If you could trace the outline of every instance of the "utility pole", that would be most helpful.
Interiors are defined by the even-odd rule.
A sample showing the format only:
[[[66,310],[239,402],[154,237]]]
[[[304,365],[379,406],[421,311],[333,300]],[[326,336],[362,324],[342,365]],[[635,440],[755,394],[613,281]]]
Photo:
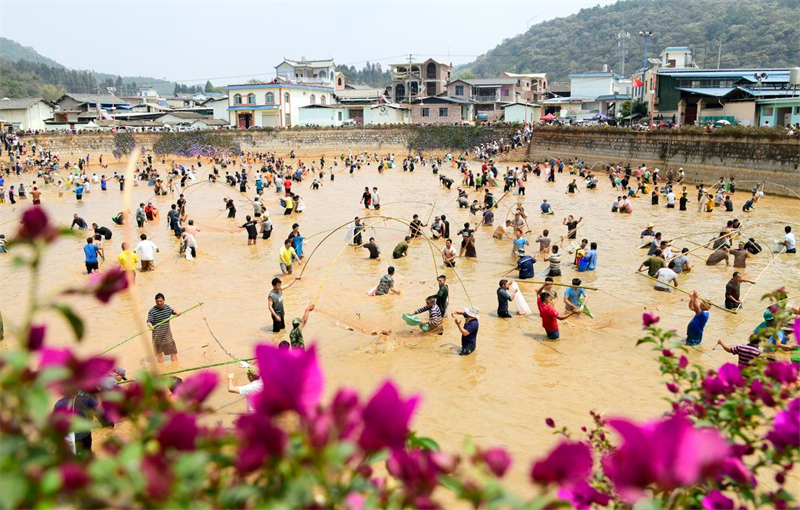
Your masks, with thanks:
[[[627,48],[628,42],[630,38],[630,33],[621,31],[616,35],[618,42],[618,47],[620,62],[620,74],[625,78],[625,64],[627,52]]]

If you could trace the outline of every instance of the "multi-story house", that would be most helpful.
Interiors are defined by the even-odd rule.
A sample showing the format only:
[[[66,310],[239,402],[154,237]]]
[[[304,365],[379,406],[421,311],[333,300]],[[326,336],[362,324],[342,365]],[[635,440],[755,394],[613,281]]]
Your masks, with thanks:
[[[333,96],[334,91],[333,84],[327,87],[284,82],[278,80],[268,83],[233,85],[226,87],[228,95],[228,110],[230,124],[242,129],[253,127],[288,128],[299,124],[299,109],[305,106],[316,105],[329,105],[335,102]]]
[[[278,80],[293,83],[329,87],[333,87],[337,72],[335,68],[336,67],[333,59],[321,60],[306,60],[304,56],[299,61],[287,59],[284,59],[280,64],[275,67]]]
[[[545,94],[548,88],[547,76],[546,73],[524,73],[520,74],[516,73],[502,72],[500,78],[511,78],[516,79],[515,89],[518,101],[532,103],[539,103],[545,98]]]
[[[430,58],[422,62],[414,62],[391,65],[391,84],[389,90],[390,102],[407,102],[428,96],[437,96],[445,91],[451,75],[452,65],[440,62]]]
[[[503,114],[502,104],[524,101],[518,95],[516,90],[517,78],[491,78],[489,79],[458,79],[447,84],[447,97],[468,101],[474,103],[474,112],[476,120],[498,120]]]

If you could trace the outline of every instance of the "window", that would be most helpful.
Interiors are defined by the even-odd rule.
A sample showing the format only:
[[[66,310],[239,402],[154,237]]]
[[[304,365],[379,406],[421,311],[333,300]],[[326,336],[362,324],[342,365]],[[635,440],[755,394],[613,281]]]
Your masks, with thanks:
[[[255,94],[251,93],[247,95],[247,103],[250,104],[254,104],[256,103]]]
[[[429,117],[430,115],[430,109],[428,108],[422,108],[422,117]]]
[[[456,85],[455,88],[455,95],[458,96],[464,96],[464,86],[462,85]]]
[[[448,117],[448,108],[439,108],[439,117]]]
[[[342,112],[338,112],[338,121],[342,121],[343,119],[343,114]]]
[[[327,76],[327,74],[325,70],[321,70],[319,73],[319,78],[326,78]]]
[[[310,103],[311,105],[315,105],[316,103],[316,99],[314,94],[313,93],[310,97]]]
[[[237,105],[241,105],[242,103],[242,99],[241,95],[237,94],[234,97],[234,104]]]
[[[343,81],[341,77],[339,77],[337,81],[338,86],[343,86]]]
[[[274,98],[274,94],[270,92],[266,94],[265,98],[265,102],[268,104],[273,104],[275,103]]]
[[[324,96],[320,96],[320,104],[324,106],[325,104],[326,106],[327,99],[326,101],[326,96],[322,95]]]
[[[290,95],[289,93],[285,93],[284,96],[284,102],[288,104],[289,102],[290,104]]]
[[[510,94],[510,89],[508,86],[505,86],[501,87],[501,96],[506,97],[508,97]]]
[[[431,79],[436,79],[436,66],[437,65],[432,62],[426,66],[426,78]]]

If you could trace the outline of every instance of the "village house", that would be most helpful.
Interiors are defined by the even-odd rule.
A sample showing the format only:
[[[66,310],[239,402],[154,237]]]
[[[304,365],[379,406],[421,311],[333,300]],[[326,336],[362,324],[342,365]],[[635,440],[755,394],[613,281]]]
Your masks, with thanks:
[[[502,72],[500,78],[512,78],[517,80],[515,85],[516,101],[532,103],[539,103],[545,99],[545,94],[548,88],[547,73],[518,73]]]
[[[0,124],[2,124],[4,131],[10,128],[17,130],[45,130],[45,120],[52,118],[54,109],[52,104],[41,98],[33,98],[11,99],[5,97],[0,100]]]
[[[85,94],[67,93],[56,101],[52,119],[46,121],[46,129],[74,129],[79,125],[98,119],[110,120],[115,112],[122,110],[127,111],[132,107],[131,103],[120,97],[109,94]]]
[[[470,100],[444,96],[432,96],[418,99],[411,104],[410,120],[414,124],[460,124],[473,119],[474,113],[473,108],[473,104]]]
[[[299,60],[285,59],[275,67],[278,81],[326,87],[334,87],[334,81],[337,76],[336,67],[333,59],[319,60],[306,60],[304,56]]]
[[[503,115],[503,121],[510,123],[533,123],[539,121],[542,115],[542,106],[538,104],[519,102],[515,102],[502,105]]]
[[[226,87],[228,94],[228,111],[230,124],[242,129],[247,129],[252,127],[277,128],[289,128],[300,123],[300,108],[311,105],[318,105],[325,106],[333,103],[334,88],[281,82],[233,85]]]
[[[389,96],[390,102],[397,103],[406,102],[426,96],[436,96],[441,94],[445,91],[450,80],[452,65],[440,62],[430,58],[422,62],[395,64],[391,64],[391,83],[389,89]]]
[[[457,79],[447,84],[447,96],[453,98],[474,103],[474,114],[476,120],[498,120],[503,116],[502,104],[516,102],[524,98],[517,95],[516,86],[518,80],[514,78],[491,78],[487,79]]]

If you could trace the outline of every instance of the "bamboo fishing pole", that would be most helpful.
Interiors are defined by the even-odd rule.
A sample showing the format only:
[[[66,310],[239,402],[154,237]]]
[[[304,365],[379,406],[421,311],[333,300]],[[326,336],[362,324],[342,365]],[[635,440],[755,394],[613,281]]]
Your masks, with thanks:
[[[129,337],[118,343],[112,346],[100,353],[100,355],[105,354],[114,349],[124,344],[129,341],[142,335],[147,331],[151,331],[162,325],[167,323],[176,318],[198,307],[203,305],[203,302],[200,302],[183,311],[178,315],[173,315],[166,319],[156,324],[151,328],[147,328],[147,329]]]
[[[800,297],[800,295],[796,295],[792,296],[789,296],[783,299],[767,305],[755,311],[740,321],[724,334],[720,339],[721,340],[725,338],[741,325],[749,319],[776,304],[779,303]]]
[[[638,275],[645,277],[649,279],[660,283],[668,287],[676,290],[687,295],[692,295],[691,293],[681,288],[675,286],[671,284],[663,282],[646,274],[637,272]],[[710,301],[703,298],[698,298],[709,305],[717,308],[728,313],[735,314],[738,312],[735,310],[730,310],[720,306]]]
[[[578,286],[568,284],[564,284],[552,282],[548,282],[536,281],[524,279],[513,280],[518,283],[545,284],[562,287],[573,287],[578,288],[595,291],[599,290],[598,288],[578,285]]]
[[[760,278],[764,273],[777,258],[775,255],[772,260],[765,266],[756,278],[751,286],[742,298],[739,303],[737,309],[742,307],[749,294],[753,289],[757,283]],[[783,254],[784,250],[785,249],[781,249],[781,250],[777,255]]]
[[[182,373],[210,368],[244,362],[250,362],[256,359],[255,357],[248,358],[236,359],[228,361],[220,362],[188,368],[168,372],[164,372],[158,375],[161,377],[169,376]],[[124,380],[117,383],[119,385],[130,383],[136,380],[132,378],[130,379]]]

